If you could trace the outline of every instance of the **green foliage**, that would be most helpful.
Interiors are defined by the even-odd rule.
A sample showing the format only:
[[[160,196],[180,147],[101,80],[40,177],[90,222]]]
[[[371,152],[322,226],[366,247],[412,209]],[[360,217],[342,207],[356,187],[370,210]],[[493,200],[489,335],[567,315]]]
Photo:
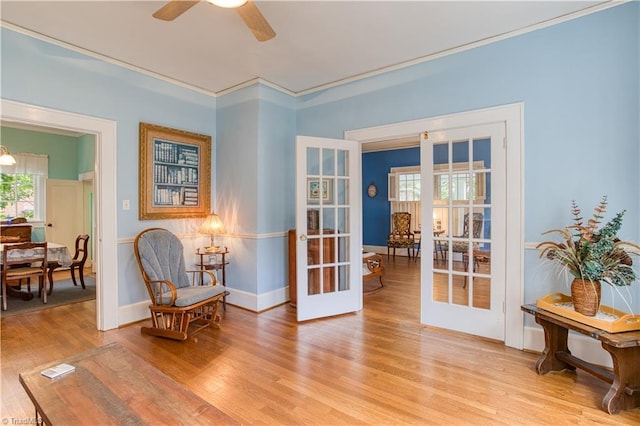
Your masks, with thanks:
[[[592,217],[584,225],[580,210],[574,200],[572,205],[573,224],[562,229],[552,229],[544,233],[558,233],[562,236],[563,242],[546,241],[538,244],[537,248],[541,250],[540,255],[566,268],[574,277],[594,281],[600,281],[617,286],[629,286],[636,280],[636,274],[632,267],[631,255],[638,255],[640,251],[640,246],[631,242],[618,240],[617,234],[622,225],[622,221],[625,211],[618,212],[613,219],[598,229],[606,211],[607,197],[603,196],[602,200],[594,210]]]
[[[30,218],[34,217],[33,205],[35,196],[34,180],[32,175],[26,174],[8,174],[2,173],[0,176],[0,217],[4,218],[7,217],[20,216]],[[23,207],[21,211],[15,211],[16,208],[5,211],[8,208],[16,205]],[[32,207],[30,209],[24,208],[25,203]]]

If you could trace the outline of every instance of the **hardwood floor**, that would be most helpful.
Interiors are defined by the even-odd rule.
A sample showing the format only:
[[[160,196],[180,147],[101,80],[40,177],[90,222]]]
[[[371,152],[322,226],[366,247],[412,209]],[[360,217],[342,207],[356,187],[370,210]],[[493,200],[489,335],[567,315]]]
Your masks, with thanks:
[[[287,304],[259,314],[228,306],[220,330],[210,329],[183,343],[141,335],[139,323],[104,333],[95,330],[95,302],[87,302],[1,319],[2,396],[1,419],[9,424],[33,417],[33,406],[18,381],[18,372],[110,342],[118,341],[235,419],[245,424],[304,425],[388,424],[571,425],[583,424],[640,425],[640,409],[610,416],[599,408],[609,385],[583,372],[537,376],[533,368],[537,355],[505,347],[500,343],[422,326],[419,322],[419,264],[398,256],[395,262],[388,261],[384,289],[364,296],[364,310],[358,313],[298,324],[295,320],[295,310]]]

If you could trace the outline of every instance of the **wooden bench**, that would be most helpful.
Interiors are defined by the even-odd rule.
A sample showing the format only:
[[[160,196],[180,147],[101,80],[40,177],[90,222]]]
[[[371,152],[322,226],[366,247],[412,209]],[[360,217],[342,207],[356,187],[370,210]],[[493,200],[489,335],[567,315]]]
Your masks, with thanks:
[[[612,385],[602,401],[602,409],[611,414],[640,407],[640,331],[632,331],[617,333],[611,333],[570,319],[545,310],[533,305],[525,305],[520,308],[525,312],[534,315],[536,322],[543,327],[545,336],[545,347],[535,366],[537,372],[542,375],[552,371],[571,370],[579,368]],[[600,341],[604,349],[611,354],[613,364],[613,372],[607,369],[585,361],[571,354],[567,340],[569,330],[575,331]]]

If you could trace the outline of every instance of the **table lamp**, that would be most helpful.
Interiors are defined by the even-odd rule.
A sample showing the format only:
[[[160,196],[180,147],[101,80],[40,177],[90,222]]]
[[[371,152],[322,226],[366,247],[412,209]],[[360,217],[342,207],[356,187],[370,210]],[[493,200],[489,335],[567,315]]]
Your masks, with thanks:
[[[210,235],[210,246],[205,248],[206,252],[213,253],[219,251],[219,247],[215,246],[215,235],[223,232],[224,225],[217,214],[211,213],[206,219],[199,227],[198,232],[202,234],[206,234]]]

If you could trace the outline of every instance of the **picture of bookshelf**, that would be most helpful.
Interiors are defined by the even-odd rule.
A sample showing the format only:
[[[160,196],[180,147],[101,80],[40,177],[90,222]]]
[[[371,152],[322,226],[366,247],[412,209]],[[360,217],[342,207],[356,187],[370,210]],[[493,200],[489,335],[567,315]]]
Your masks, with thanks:
[[[154,142],[154,171],[153,190],[154,194],[153,205],[158,206],[198,206],[199,202],[198,195],[198,184],[199,148],[194,146],[176,143],[156,138]]]
[[[208,214],[210,208],[211,144],[210,136],[202,135],[140,122],[140,206],[139,215],[140,219],[158,219],[204,217]]]

